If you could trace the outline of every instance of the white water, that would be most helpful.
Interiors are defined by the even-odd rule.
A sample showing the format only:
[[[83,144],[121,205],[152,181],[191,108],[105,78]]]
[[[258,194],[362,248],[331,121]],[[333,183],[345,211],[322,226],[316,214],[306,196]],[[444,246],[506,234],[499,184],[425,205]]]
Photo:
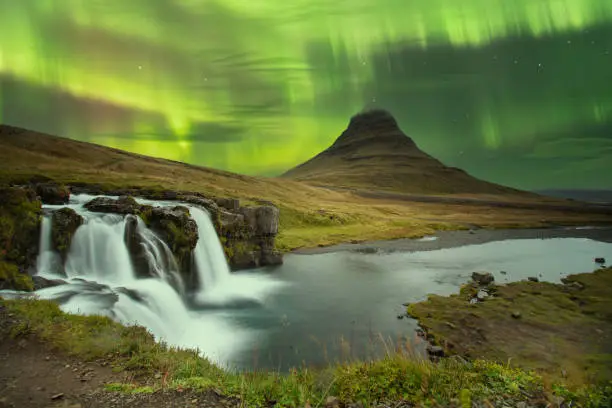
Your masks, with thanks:
[[[190,207],[190,211],[192,218],[197,222],[199,238],[194,255],[194,260],[198,275],[199,285],[199,290],[211,292],[214,288],[227,281],[230,276],[230,271],[224,253],[222,246],[213,225],[207,213],[201,209],[196,207]]]
[[[219,306],[243,301],[260,303],[265,301],[267,295],[279,288],[279,283],[260,275],[256,276],[231,275],[219,239],[208,215],[204,210],[190,205],[190,212],[198,227],[199,239],[194,252],[194,265],[199,283],[192,298],[200,309],[196,312],[189,309],[179,268],[168,246],[138,218],[136,227],[149,269],[150,277],[138,278],[132,264],[132,260],[124,239],[129,218],[116,215],[102,215],[89,212],[82,206],[95,197],[89,196],[75,196],[69,206],[85,218],[85,223],[75,232],[62,274],[60,255],[52,250],[50,216],[44,217],[40,241],[41,249],[37,263],[38,274],[46,278],[66,280],[66,284],[36,291],[38,297],[58,301],[64,311],[71,313],[104,315],[126,324],[138,324],[144,326],[158,339],[176,346],[196,348],[212,360],[223,363],[231,360],[231,356],[245,348],[256,330],[236,326],[217,310],[201,310],[206,306]],[[176,205],[176,203],[151,202],[159,206]],[[62,208],[49,205],[50,209]]]

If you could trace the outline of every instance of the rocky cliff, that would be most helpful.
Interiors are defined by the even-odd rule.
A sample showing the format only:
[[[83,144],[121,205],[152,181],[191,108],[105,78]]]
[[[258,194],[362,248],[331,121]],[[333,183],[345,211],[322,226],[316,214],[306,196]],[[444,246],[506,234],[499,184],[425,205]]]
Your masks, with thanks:
[[[196,277],[191,270],[191,254],[199,239],[197,227],[186,205],[197,206],[207,211],[220,238],[230,267],[234,270],[282,264],[282,256],[275,248],[275,238],[278,232],[279,210],[271,205],[251,207],[241,206],[238,200],[226,198],[208,197],[198,193],[143,189],[137,188],[117,190],[105,190],[92,185],[64,186],[48,180],[42,180],[23,186],[0,187],[0,289],[32,290],[33,286],[28,274],[33,272],[38,251],[42,213],[42,202],[56,205],[68,202],[71,193],[84,193],[99,195],[121,196],[117,199],[105,197],[95,198],[86,205],[89,211],[120,214],[128,217],[137,216],[166,243],[171,250],[188,285],[194,285]],[[64,261],[72,239],[77,229],[83,222],[82,217],[68,207],[53,211],[51,218],[52,226],[51,242]],[[146,262],[139,262],[138,250],[140,246],[136,237],[137,218],[133,217],[128,220],[125,239],[131,251],[136,272],[139,276],[148,274],[142,267]],[[132,197],[139,197],[157,200],[176,201],[177,206],[161,207],[140,204]]]

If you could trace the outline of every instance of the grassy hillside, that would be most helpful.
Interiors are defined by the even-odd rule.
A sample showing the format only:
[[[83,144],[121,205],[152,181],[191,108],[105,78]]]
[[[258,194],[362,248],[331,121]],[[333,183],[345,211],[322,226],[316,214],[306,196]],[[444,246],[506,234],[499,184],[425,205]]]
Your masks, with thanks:
[[[373,185],[379,190],[416,194],[488,194],[518,196],[533,196],[533,194],[477,179],[460,169],[447,166],[418,148],[414,141],[404,134],[391,114],[382,110],[372,110],[355,115],[342,135],[327,149],[306,162],[286,172],[283,177],[324,185],[370,189]]]
[[[496,208],[481,205],[416,202],[401,196],[377,196],[365,197],[358,191],[324,188],[289,179],[251,177],[162,159],[158,159],[91,144],[0,125],[0,182],[20,182],[42,175],[63,183],[88,183],[105,185],[109,188],[126,187],[150,187],[164,189],[195,191],[211,195],[234,197],[250,202],[261,200],[272,202],[281,209],[281,230],[277,243],[281,249],[290,249],[305,246],[329,245],[347,241],[415,237],[431,233],[437,229],[457,229],[472,225],[490,227],[546,226],[552,223],[581,224],[612,223],[612,216],[604,214],[568,212],[564,210],[543,208],[534,209]],[[472,194],[463,196],[508,202],[514,201],[559,204],[568,202],[543,197],[508,194],[491,194],[486,195]],[[379,187],[372,185],[368,191],[374,191]]]

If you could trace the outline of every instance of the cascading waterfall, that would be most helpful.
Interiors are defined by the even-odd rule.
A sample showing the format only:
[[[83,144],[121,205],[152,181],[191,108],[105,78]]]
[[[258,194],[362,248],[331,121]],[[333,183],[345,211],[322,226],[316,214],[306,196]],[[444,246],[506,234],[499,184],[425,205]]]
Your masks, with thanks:
[[[190,207],[190,211],[192,218],[197,222],[199,238],[194,255],[194,262],[198,274],[199,288],[200,291],[208,291],[213,290],[215,286],[228,279],[230,276],[230,272],[221,243],[207,213],[196,207]]]
[[[279,283],[263,277],[231,275],[218,237],[207,212],[191,205],[190,212],[198,227],[199,239],[193,255],[199,286],[187,302],[183,283],[177,263],[167,245],[137,217],[91,213],[84,208],[84,204],[95,197],[74,195],[69,206],[84,218],[84,222],[75,233],[63,268],[60,257],[52,248],[52,224],[50,215],[44,217],[40,240],[40,253],[37,262],[38,274],[51,279],[66,279],[66,284],[38,290],[37,297],[58,301],[63,310],[70,313],[106,315],[125,324],[138,324],[147,328],[155,337],[172,345],[197,348],[208,357],[221,362],[231,361],[231,355],[246,346],[248,337],[247,329],[236,327],[226,321],[225,315],[219,315],[219,307],[247,300],[253,303],[261,302],[269,292],[279,287]],[[128,229],[135,226],[147,276],[136,273],[133,256],[126,242]],[[195,300],[199,310],[190,310],[188,306]],[[163,206],[172,204],[160,202],[154,205]],[[208,310],[205,305],[216,305]]]

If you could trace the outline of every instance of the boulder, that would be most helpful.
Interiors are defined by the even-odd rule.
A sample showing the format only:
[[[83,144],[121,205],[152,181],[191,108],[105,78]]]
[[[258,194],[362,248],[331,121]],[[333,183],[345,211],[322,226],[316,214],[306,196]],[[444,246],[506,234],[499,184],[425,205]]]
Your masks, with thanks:
[[[429,356],[438,357],[444,357],[445,353],[443,348],[439,346],[429,345],[428,345],[426,349],[427,352]]]
[[[235,270],[248,269],[255,268],[259,266],[256,253],[255,251],[238,251],[229,257],[229,262],[231,267]]]
[[[36,193],[44,204],[57,205],[65,204],[69,202],[70,196],[70,190],[66,186],[50,182],[48,183],[40,183],[35,185],[35,189]]]
[[[279,219],[279,211],[277,207],[269,206],[261,206],[257,208],[256,212],[257,218],[257,224],[256,235],[278,235]]]
[[[219,206],[212,200],[198,196],[194,195],[179,195],[179,199],[184,202],[198,206],[203,208],[207,210],[211,215],[214,218],[219,211]]]
[[[72,239],[77,230],[84,222],[83,218],[72,209],[70,208],[62,208],[52,213],[51,221],[52,223],[52,231],[51,236],[53,248],[60,254],[60,255],[64,263],[71,245]]]
[[[38,290],[51,287],[59,286],[67,283],[66,282],[66,281],[59,279],[49,279],[39,276],[36,275],[32,277],[32,281],[34,286],[34,290]]]
[[[135,199],[129,196],[122,196],[117,199],[109,198],[111,197],[97,197],[85,204],[86,209],[93,212],[109,213],[124,214],[122,215],[133,214],[140,214],[144,206],[137,203]]]
[[[155,232],[168,246],[173,253],[181,270],[184,271],[189,271],[191,266],[191,253],[197,244],[198,238],[198,230],[196,222],[190,217],[189,208],[182,206],[176,206],[174,207],[149,207],[144,210],[142,214],[142,218],[149,228]]]
[[[537,282],[535,283],[539,282],[539,279],[536,277],[535,277],[531,276],[533,277],[528,277],[528,281],[533,282]]]
[[[274,250],[268,251],[262,251],[260,261],[260,266],[275,266],[283,264],[283,256],[281,252]]]
[[[136,276],[141,277],[150,277],[151,275],[149,260],[146,251],[142,237],[138,231],[138,217],[129,214],[126,218],[126,224],[124,232],[124,241],[129,252],[132,265]]]
[[[216,204],[218,206],[227,210],[234,211],[238,211],[240,207],[240,202],[238,199],[226,198],[214,198],[213,200]]]
[[[492,274],[488,272],[473,272],[472,276],[472,280],[478,284],[482,286],[488,285],[494,282],[494,278]]]
[[[489,293],[483,290],[479,290],[476,296],[477,299],[482,302],[483,301],[487,298],[489,297]]]

